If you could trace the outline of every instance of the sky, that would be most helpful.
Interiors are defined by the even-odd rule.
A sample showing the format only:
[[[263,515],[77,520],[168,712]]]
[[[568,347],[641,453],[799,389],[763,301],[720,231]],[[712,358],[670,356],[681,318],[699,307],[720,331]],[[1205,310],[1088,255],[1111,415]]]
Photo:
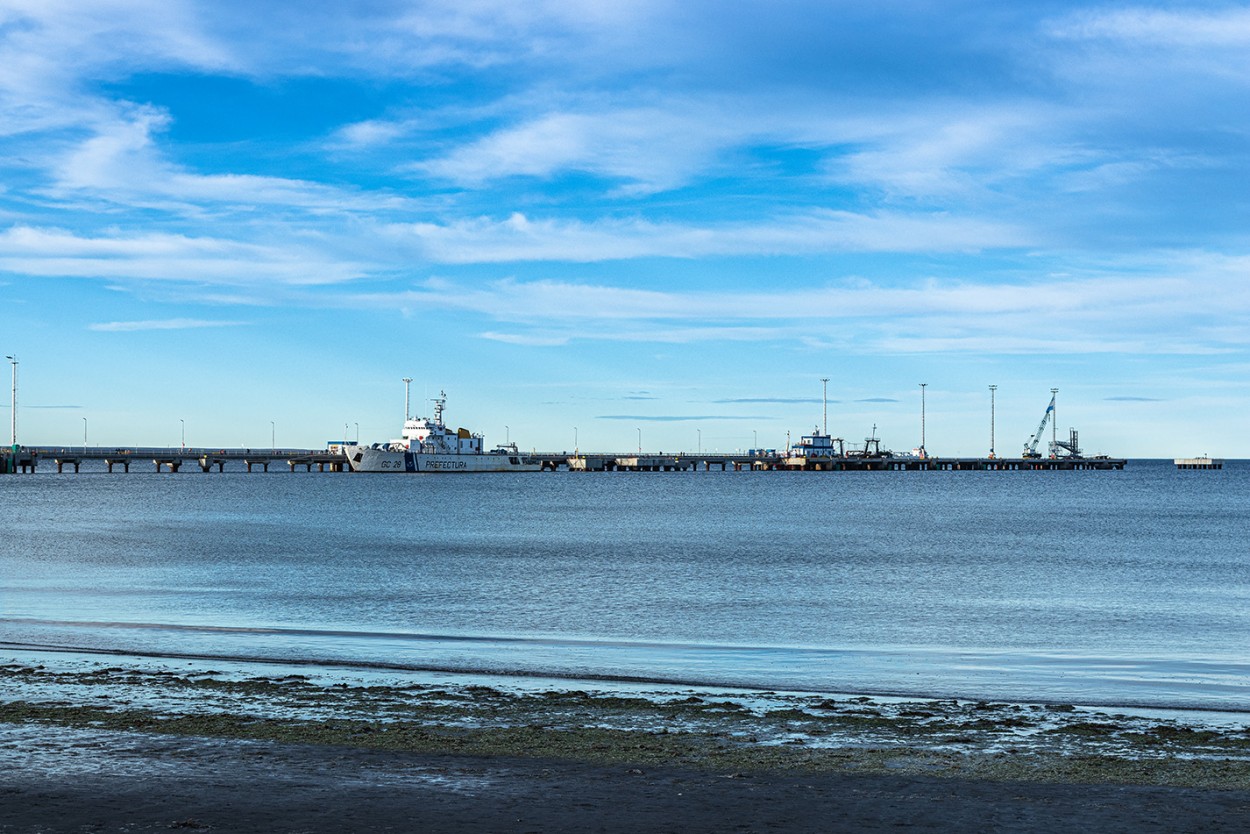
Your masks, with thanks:
[[[47,445],[154,445],[318,447],[344,436],[370,443],[399,436],[407,376],[415,413],[445,390],[447,422],[544,452],[776,448],[823,423],[825,377],[829,432],[858,444],[875,430],[884,447],[903,452],[921,444],[923,383],[925,444],[930,454],[987,454],[1018,454],[1058,387],[1058,430],[1078,429],[1087,452],[1133,457],[1244,456],[1250,351],[1250,6],[1229,3],[915,2],[665,2],[269,2],[265,0],[0,0],[0,351],[19,358],[18,441]]]

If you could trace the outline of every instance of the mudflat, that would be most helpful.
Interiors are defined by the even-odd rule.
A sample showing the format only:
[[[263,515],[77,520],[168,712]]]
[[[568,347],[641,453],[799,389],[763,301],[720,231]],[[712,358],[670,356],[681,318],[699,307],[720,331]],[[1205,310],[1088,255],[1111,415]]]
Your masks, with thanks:
[[[395,831],[483,832],[488,831],[584,832],[925,831],[1104,832],[1244,831],[1250,822],[1250,791],[1150,786],[1003,781],[930,776],[763,770],[725,772],[708,767],[599,764],[562,759],[412,753],[339,746],[166,736],[143,733],[0,725],[9,763],[0,774],[0,832],[166,831],[173,830],[298,832]]]
[[[454,682],[316,680],[302,675],[255,674],[255,669],[143,668],[124,666],[12,663],[0,666],[0,832],[51,832],[191,830],[301,832],[374,831],[696,832],[925,830],[930,831],[1243,831],[1250,828],[1250,728],[1234,719],[1200,727],[1176,718],[1099,711],[1067,705],[885,699],[770,692],[521,690]]]

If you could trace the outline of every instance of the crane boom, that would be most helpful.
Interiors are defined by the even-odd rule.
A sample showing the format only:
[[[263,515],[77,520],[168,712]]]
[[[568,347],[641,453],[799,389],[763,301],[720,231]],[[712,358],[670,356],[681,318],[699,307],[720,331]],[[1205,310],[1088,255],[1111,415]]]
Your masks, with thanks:
[[[1037,451],[1037,447],[1044,433],[1044,431],[1055,409],[1057,394],[1052,393],[1052,397],[1048,406],[1040,422],[1036,433],[1029,441],[1025,443],[1023,457],[1028,458],[1039,457]]]

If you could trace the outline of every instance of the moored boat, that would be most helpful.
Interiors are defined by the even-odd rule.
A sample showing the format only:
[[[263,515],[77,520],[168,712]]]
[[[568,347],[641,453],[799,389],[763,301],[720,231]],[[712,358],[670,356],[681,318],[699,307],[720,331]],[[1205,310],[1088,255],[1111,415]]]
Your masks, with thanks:
[[[489,451],[485,450],[483,436],[462,428],[451,430],[443,422],[446,394],[440,391],[440,396],[434,400],[434,417],[428,418],[406,416],[401,438],[371,445],[347,445],[344,449],[350,468],[355,472],[447,473],[541,471],[541,462],[520,453],[514,443],[498,446]]]

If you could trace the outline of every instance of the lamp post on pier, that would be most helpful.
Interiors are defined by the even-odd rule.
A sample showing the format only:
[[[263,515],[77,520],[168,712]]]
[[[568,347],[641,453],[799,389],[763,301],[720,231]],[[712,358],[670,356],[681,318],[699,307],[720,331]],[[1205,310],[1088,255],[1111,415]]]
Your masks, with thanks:
[[[822,399],[823,421],[823,434],[828,437],[827,416],[827,384],[830,378],[822,378]]]
[[[998,386],[995,384],[988,385],[991,395],[991,437],[989,457],[992,459],[996,457],[995,450],[995,393]]]
[[[1052,419],[1051,421],[1052,429],[1051,456],[1056,456],[1057,440],[1057,408],[1051,414]],[[1052,388],[1051,390],[1053,399],[1057,396],[1058,388]]]
[[[86,453],[88,444],[88,435],[87,431],[88,425],[86,416],[82,418],[84,424],[83,435],[83,450],[84,454]]]
[[[701,429],[697,429],[697,451],[701,456]]]
[[[640,427],[636,427],[638,435],[638,453],[641,457],[642,449],[642,433]]]
[[[271,453],[276,452],[276,426],[275,421],[271,421]]]
[[[575,441],[575,454],[577,454],[579,449],[578,431],[579,431],[578,427],[574,425]]]
[[[922,435],[920,447],[921,458],[927,458],[926,443],[926,421],[925,398],[925,391],[928,383],[920,383],[922,399]]]
[[[10,361],[12,368],[11,422],[11,443],[13,451],[16,452],[18,443],[17,428],[17,414],[18,368],[19,361],[16,355],[9,355],[5,357]]]
[[[184,452],[186,448],[185,437],[185,420],[180,417],[181,431],[181,447]]]

